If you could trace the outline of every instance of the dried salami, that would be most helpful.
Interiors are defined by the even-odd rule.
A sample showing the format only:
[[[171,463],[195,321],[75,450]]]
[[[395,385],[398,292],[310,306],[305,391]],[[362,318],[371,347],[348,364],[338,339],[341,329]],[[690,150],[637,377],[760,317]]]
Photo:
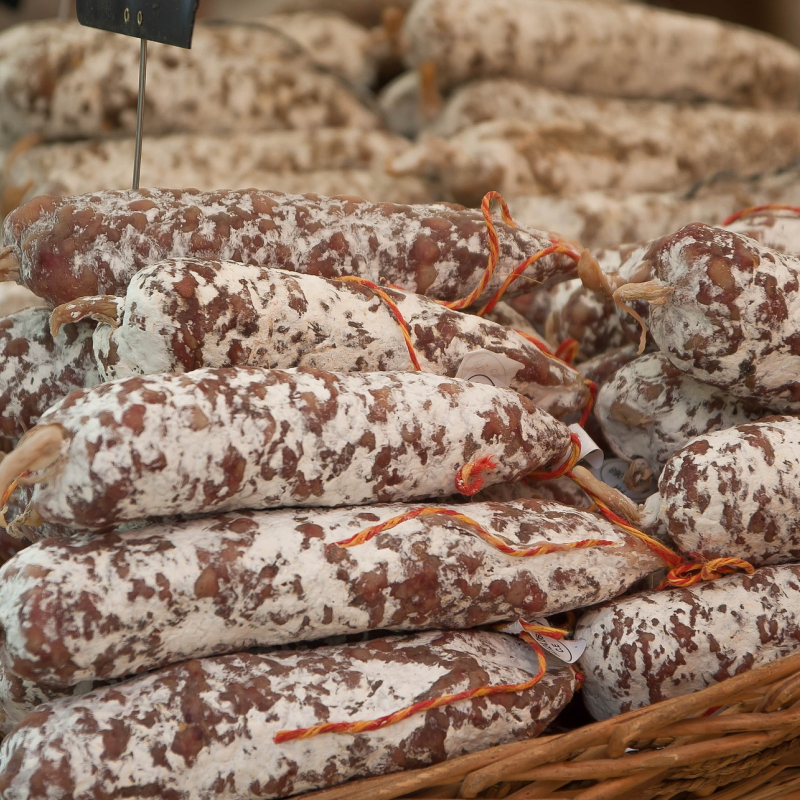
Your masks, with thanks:
[[[411,500],[452,494],[462,467],[478,462],[490,468],[480,476],[488,484],[521,478],[541,466],[559,466],[569,455],[571,443],[569,429],[514,391],[422,373],[354,373],[341,375],[312,369],[282,370],[230,368],[197,370],[188,374],[133,377],[74,392],[47,412],[0,466],[0,494],[26,471],[25,482],[36,484],[30,509],[42,520],[92,530],[155,516],[283,506],[330,506]]]
[[[19,281],[55,306],[87,295],[124,294],[132,276],[143,267],[173,257],[212,258],[261,264],[329,277],[352,274],[449,301],[465,297],[477,286],[490,258],[486,223],[481,212],[440,204],[410,206],[385,203],[374,204],[355,197],[325,197],[253,190],[208,192],[157,189],[134,191],[107,191],[75,197],[37,197],[4,219],[4,249],[0,250],[0,275]],[[499,260],[486,292],[494,292],[519,263],[553,244],[548,233],[528,230],[498,222]],[[524,274],[535,281],[576,277],[576,259],[568,254],[554,252],[538,259]],[[523,292],[528,280],[518,280],[511,288]]]
[[[759,405],[733,396],[715,387],[700,382],[680,371],[661,353],[650,353],[621,366],[599,390],[594,412],[607,442],[616,454],[627,459],[644,458],[657,476],[668,458],[695,437],[762,417],[765,413]]]
[[[433,506],[400,505],[237,513],[155,525],[139,531],[73,539],[49,539],[32,545],[0,570],[0,622],[3,628],[2,661],[18,675],[48,686],[69,686],[86,679],[121,677],[190,658],[375,630],[456,629],[571,610],[614,597],[662,565],[659,557],[598,515],[538,499],[512,502]],[[445,509],[446,513],[411,517],[362,544],[344,549],[334,544],[421,507]],[[549,544],[562,547],[592,540],[607,544],[519,557],[501,551],[480,536],[475,524],[519,553]]]
[[[796,651],[800,635],[795,609],[800,598],[800,566],[791,564],[777,567],[763,567],[751,575],[732,575],[713,582],[685,588],[640,594],[602,605],[585,613],[579,620],[575,636],[587,640],[587,648],[579,663],[585,674],[582,698],[595,719],[603,719],[666,699],[694,692]]]
[[[614,293],[621,301],[644,300],[650,303],[649,329],[660,349],[678,369],[699,380],[722,388],[734,395],[753,400],[780,412],[800,411],[800,337],[795,324],[800,306],[800,259],[780,253],[735,232],[696,223],[653,243],[642,260],[642,276],[652,275],[653,279],[623,285]]]
[[[46,308],[31,307],[0,320],[0,450],[10,451],[27,429],[35,425],[46,410],[73,390],[95,385],[101,381],[93,351],[93,324],[89,322],[71,323],[64,326],[55,337],[51,335],[49,323],[50,312]]]
[[[497,744],[536,736],[571,698],[577,682],[571,667],[551,667],[541,681],[530,688],[459,701],[415,715],[384,728],[347,735],[328,734],[279,743],[272,740],[280,731],[329,722],[371,720],[426,700],[486,686],[524,684],[538,673],[536,655],[526,643],[503,634],[484,632],[435,632],[297,652],[234,655],[186,662],[76,698],[41,705],[0,746],[0,790],[7,800],[74,796],[78,784],[83,795],[112,797],[134,793],[178,800],[212,796],[232,800],[281,797],[362,777],[426,765]]]
[[[590,397],[580,374],[547,355],[529,340],[494,323],[449,309],[421,295],[386,289],[383,297],[367,286],[234,262],[172,260],[149,266],[134,276],[124,299],[111,296],[87,298],[57,308],[53,315],[53,322],[96,316],[100,323],[94,333],[94,349],[103,380],[162,372],[186,372],[203,367],[241,366],[279,368],[306,366],[334,372],[407,371],[415,369],[415,357],[422,371],[454,377],[464,357],[473,350],[485,349],[519,364],[509,385],[557,417],[583,409]],[[404,338],[404,327],[409,332],[411,349]]]
[[[796,49],[776,38],[704,17],[655,9],[635,3],[611,4],[566,0],[528,0],[522,4],[514,0],[421,0],[413,6],[406,19],[410,63],[434,60],[442,85],[451,87],[477,77],[514,77],[564,91],[620,97],[645,97],[675,100],[712,100],[731,105],[797,108],[800,95],[800,56]]]

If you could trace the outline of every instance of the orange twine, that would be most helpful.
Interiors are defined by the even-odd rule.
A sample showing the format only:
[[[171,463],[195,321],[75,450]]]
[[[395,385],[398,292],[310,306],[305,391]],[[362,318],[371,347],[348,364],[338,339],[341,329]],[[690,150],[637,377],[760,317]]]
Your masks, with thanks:
[[[277,744],[295,740],[307,739],[324,733],[349,734],[353,735],[382,729],[420,713],[462,701],[502,693],[515,693],[528,690],[542,680],[546,673],[546,659],[542,649],[529,633],[538,633],[555,638],[562,638],[565,632],[545,626],[533,625],[520,621],[525,631],[518,635],[533,648],[537,656],[538,667],[537,672],[530,680],[521,683],[489,685],[419,702],[390,714],[376,719],[351,722],[324,723],[305,728],[279,731],[272,740]]]
[[[8,509],[8,503],[12,494],[18,487],[21,481],[32,473],[29,471],[25,471],[20,475],[8,486],[0,499],[0,527],[7,528],[8,524],[5,519],[5,515]]]
[[[611,541],[599,539],[589,539],[568,543],[546,543],[527,548],[515,548],[506,541],[492,533],[475,520],[462,513],[449,509],[438,507],[419,507],[367,528],[351,537],[329,545],[347,548],[361,545],[381,533],[396,527],[404,522],[423,516],[432,515],[447,516],[472,527],[480,538],[494,548],[507,555],[519,558],[533,557],[556,552],[565,552],[596,547],[614,545]]]
[[[595,381],[585,379],[585,383],[589,391],[590,395],[589,399],[578,424],[582,429],[585,425],[597,399],[598,387]]]
[[[574,361],[577,356],[579,349],[579,342],[573,338],[565,338],[558,346],[555,352],[555,356],[560,359],[569,366],[573,366]]]
[[[756,570],[751,563],[737,558],[720,558],[707,561],[699,561],[690,562],[660,542],[648,536],[617,515],[570,471],[568,476],[590,496],[602,514],[613,523],[644,543],[649,549],[657,555],[671,568],[667,575],[657,588],[659,590],[670,587],[684,588],[703,581],[711,581],[739,571],[750,575]]]
[[[459,300],[440,303],[451,310],[460,310],[469,306],[479,299],[495,272],[499,258],[500,247],[496,228],[492,217],[491,202],[496,199],[500,205],[502,221],[512,227],[516,227],[505,200],[499,192],[491,191],[484,196],[481,205],[481,211],[486,222],[489,247],[489,258],[484,273],[475,289],[465,297]],[[478,314],[479,317],[491,311],[511,284],[520,277],[531,264],[543,257],[552,253],[559,252],[571,255],[577,263],[581,256],[571,248],[561,242],[557,242],[531,256],[513,270],[501,287]]]
[[[373,282],[366,279],[354,276],[343,276],[333,280],[344,282],[350,282],[365,286],[373,291],[389,308],[391,312],[399,324],[413,365],[415,369],[421,371],[421,367],[412,342],[409,328],[398,307],[383,289]]]
[[[561,466],[554,470],[549,472],[538,470],[529,474],[526,479],[538,481],[543,480],[550,480],[561,477],[571,472],[580,459],[581,451],[581,445],[579,437],[574,433],[570,433],[570,453],[567,459]]]
[[[481,473],[495,469],[497,466],[497,461],[491,455],[481,457],[462,466],[456,474],[454,481],[456,491],[464,495],[471,496],[477,494],[482,487],[484,482]]]
[[[767,210],[781,210],[790,211],[796,214],[800,214],[800,207],[790,205],[773,203],[774,204],[764,204],[751,207],[744,209],[733,214],[724,220],[720,225],[726,226],[739,219],[748,216]]]

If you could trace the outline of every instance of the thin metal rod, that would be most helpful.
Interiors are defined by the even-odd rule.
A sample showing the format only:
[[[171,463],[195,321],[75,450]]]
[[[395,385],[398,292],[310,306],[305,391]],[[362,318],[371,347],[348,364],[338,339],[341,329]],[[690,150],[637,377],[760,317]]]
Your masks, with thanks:
[[[70,16],[71,8],[72,4],[72,0],[60,0],[59,7],[58,18],[61,20],[67,20]]]
[[[145,96],[147,53],[147,39],[141,39],[140,54],[139,85],[135,149],[133,179],[132,189],[139,189],[142,141],[144,100]]]

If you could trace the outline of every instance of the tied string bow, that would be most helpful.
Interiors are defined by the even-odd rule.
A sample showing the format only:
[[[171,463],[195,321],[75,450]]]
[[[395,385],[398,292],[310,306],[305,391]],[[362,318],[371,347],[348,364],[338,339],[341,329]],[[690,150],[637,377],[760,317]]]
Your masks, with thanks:
[[[559,639],[567,635],[567,630],[529,623],[519,620],[523,630],[518,636],[533,648],[537,657],[537,673],[527,681],[514,684],[493,684],[464,690],[460,692],[427,699],[413,704],[387,715],[375,719],[344,722],[321,723],[310,727],[278,731],[273,740],[276,744],[305,739],[327,733],[346,734],[352,735],[379,730],[405,720],[414,715],[461,701],[504,693],[518,693],[528,690],[540,682],[546,673],[546,659],[543,650],[531,634],[537,634]],[[574,671],[576,675],[576,680],[582,680],[578,673]]]

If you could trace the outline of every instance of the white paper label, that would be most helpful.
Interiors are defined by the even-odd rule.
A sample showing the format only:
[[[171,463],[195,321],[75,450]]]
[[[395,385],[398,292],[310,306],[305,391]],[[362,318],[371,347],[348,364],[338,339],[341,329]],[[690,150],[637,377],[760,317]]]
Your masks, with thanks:
[[[587,462],[592,470],[597,470],[602,467],[604,460],[604,455],[601,449],[585,431],[577,424],[571,424],[568,429],[577,435],[580,441],[581,452],[579,460]]]
[[[496,354],[484,349],[478,349],[466,355],[460,365],[455,377],[461,379],[496,386],[502,388],[509,388],[511,381],[523,365],[516,361],[501,354]]]
[[[542,649],[564,662],[570,664],[576,662],[586,649],[586,641],[582,639],[575,640],[557,639],[536,633],[530,634]],[[518,620],[498,629],[504,632],[517,635],[523,632],[523,628]],[[545,621],[536,620],[536,624],[547,625]]]
[[[650,492],[637,492],[630,489],[625,483],[624,478],[629,466],[629,462],[624,459],[618,458],[606,460],[600,468],[592,469],[593,474],[603,482],[616,489],[631,499],[637,502],[642,502],[652,495]]]

